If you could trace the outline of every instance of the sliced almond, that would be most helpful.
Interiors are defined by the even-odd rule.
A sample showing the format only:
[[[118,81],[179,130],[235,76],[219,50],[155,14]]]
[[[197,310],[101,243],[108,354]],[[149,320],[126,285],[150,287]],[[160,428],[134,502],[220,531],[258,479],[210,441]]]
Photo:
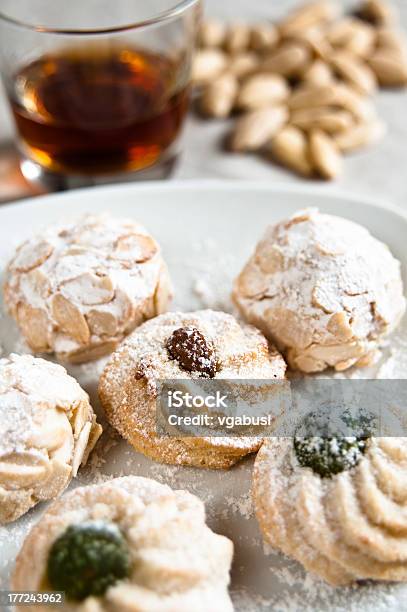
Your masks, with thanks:
[[[60,330],[81,344],[85,344],[89,341],[90,335],[89,329],[85,318],[78,308],[60,293],[57,293],[52,300],[52,314]]]
[[[84,453],[83,453],[81,465],[83,466],[87,463],[89,456],[103,432],[102,426],[96,422],[96,415],[93,415],[92,420],[90,433],[87,446]]]
[[[338,15],[338,7],[336,3],[328,0],[315,0],[317,1],[307,3],[301,6],[291,13],[286,19],[281,22],[280,27],[281,32],[286,34],[308,29],[316,25],[320,25],[335,19]]]
[[[92,305],[109,303],[114,297],[114,287],[111,278],[106,275],[98,275],[89,271],[77,277],[64,282],[60,286],[60,291],[70,302],[88,305]]]
[[[354,124],[354,118],[350,112],[343,110],[333,110],[328,107],[323,107],[319,108],[314,108],[297,110],[291,114],[290,123],[304,130],[320,129],[330,134],[333,134],[347,130]]]
[[[252,26],[250,34],[250,48],[257,52],[262,53],[272,50],[279,43],[279,35],[278,30],[272,23],[260,23]]]
[[[312,175],[313,170],[309,154],[309,150],[307,138],[303,132],[294,126],[289,125],[285,127],[272,138],[269,148],[271,155],[278,161],[289,168],[302,175],[308,177]]]
[[[216,19],[208,19],[203,21],[200,27],[198,35],[198,44],[202,47],[219,47],[223,44],[225,37],[226,32],[226,28],[224,24],[220,21]]]
[[[234,55],[231,57],[230,62],[228,66],[228,72],[234,75],[239,79],[253,72],[258,68],[259,64],[259,59],[256,53],[250,51],[246,51]]]
[[[151,236],[142,234],[131,233],[121,236],[116,242],[114,251],[112,255],[112,259],[117,259],[130,264],[137,263],[143,263],[153,258],[158,252],[159,248],[156,242]]]
[[[385,125],[380,120],[376,120],[358,124],[341,133],[336,134],[334,138],[336,144],[342,152],[347,153],[368,146],[377,142],[383,137],[386,131]]]
[[[236,287],[238,295],[245,297],[257,297],[263,295],[267,290],[269,284],[265,276],[257,273],[258,271],[252,262],[248,262],[239,275],[236,281]]]
[[[163,264],[160,273],[156,290],[154,296],[154,300],[155,314],[158,315],[164,313],[168,308],[173,296],[173,291],[167,268],[165,264]]]
[[[375,25],[385,25],[393,23],[396,19],[397,16],[394,7],[384,0],[365,0],[358,12],[358,16]]]
[[[273,72],[288,77],[295,76],[301,74],[309,64],[311,59],[311,53],[309,47],[299,42],[287,42],[282,45],[274,52],[267,57],[261,65],[261,70],[265,72]]]
[[[253,111],[243,116],[237,121],[229,142],[230,150],[237,151],[254,151],[260,149],[273,135],[277,133],[288,119],[288,113],[285,107],[280,107],[266,108]]]
[[[241,109],[250,110],[258,109],[274,103],[278,103],[286,99],[289,94],[289,88],[285,79],[281,76],[264,73],[260,73],[247,78],[242,85],[236,99],[236,106]]]
[[[369,59],[369,64],[381,85],[387,87],[396,87],[405,86],[407,83],[407,59],[405,56],[390,50],[377,50]]]
[[[87,313],[86,318],[90,331],[92,335],[101,336],[105,336],[114,337],[117,331],[118,327],[118,323],[116,317],[112,313],[104,311],[100,311],[93,309]]]
[[[336,73],[359,92],[365,95],[369,95],[373,93],[377,86],[377,80],[373,71],[365,64],[353,55],[345,51],[341,51],[333,54],[330,60],[331,65]]]
[[[32,240],[24,243],[17,251],[15,258],[11,263],[11,267],[20,272],[27,272],[43,264],[51,255],[54,249],[54,247],[48,242],[44,240],[36,241],[38,240]]]
[[[342,172],[343,160],[338,148],[333,139],[323,132],[315,129],[310,136],[310,155],[316,168],[322,177],[328,179],[334,179]]]
[[[353,336],[353,331],[349,323],[349,315],[344,312],[335,312],[330,318],[327,324],[327,328],[329,332],[342,341],[350,340]]]
[[[250,28],[247,24],[243,23],[235,23],[228,28],[226,34],[224,42],[224,47],[227,52],[231,54],[239,53],[248,49],[250,44],[250,37],[251,35]]]
[[[192,62],[191,77],[192,83],[196,85],[200,85],[208,82],[219,75],[227,67],[227,59],[225,53],[218,49],[202,49],[197,51],[196,52]]]
[[[46,478],[48,470],[46,465],[42,465],[38,464],[34,465],[21,465],[0,461],[0,483],[4,485],[8,488],[16,488],[20,489],[26,487],[28,488],[36,483],[41,482]]]
[[[23,303],[18,305],[17,310],[17,321],[24,336],[31,349],[37,352],[45,352],[50,349],[49,342],[50,322],[46,310],[35,308],[28,304]]]
[[[202,93],[199,104],[200,111],[207,116],[219,118],[224,118],[228,116],[233,108],[238,90],[238,82],[236,76],[230,73],[226,73],[214,79],[211,83],[207,84]]]
[[[320,59],[316,59],[305,71],[303,75],[303,81],[308,85],[321,86],[332,85],[334,81],[333,73],[329,65],[324,61]]]
[[[89,413],[89,403],[86,401],[81,401],[77,406],[71,415],[70,420],[70,424],[72,429],[74,433],[74,437],[77,438],[84,425],[88,421]]]
[[[51,286],[48,275],[39,267],[33,269],[21,276],[20,285],[21,290],[28,300],[30,295],[32,299],[33,294],[43,299],[47,298],[51,292]]]
[[[74,478],[76,476],[88,443],[90,433],[91,429],[91,423],[87,421],[84,425],[75,443],[74,453],[72,460],[72,474]]]

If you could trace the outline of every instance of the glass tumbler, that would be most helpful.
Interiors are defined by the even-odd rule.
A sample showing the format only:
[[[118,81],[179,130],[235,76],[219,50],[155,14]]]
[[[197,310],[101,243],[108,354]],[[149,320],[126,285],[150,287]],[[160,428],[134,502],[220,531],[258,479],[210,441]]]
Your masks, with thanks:
[[[181,130],[188,109],[190,69],[196,31],[200,13],[199,0],[85,0],[0,0],[0,70],[15,122],[23,175],[30,180],[38,181],[50,189],[64,189],[69,187],[137,178],[162,178],[168,174],[178,153]]]

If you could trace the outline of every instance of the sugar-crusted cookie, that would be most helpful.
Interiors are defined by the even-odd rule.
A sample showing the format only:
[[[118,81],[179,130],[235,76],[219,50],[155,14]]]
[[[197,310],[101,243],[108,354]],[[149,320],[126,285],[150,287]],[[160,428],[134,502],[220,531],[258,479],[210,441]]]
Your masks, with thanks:
[[[175,464],[193,465],[199,467],[228,468],[245,455],[256,451],[260,445],[260,439],[251,437],[172,437],[156,435],[156,420],[157,380],[190,379],[201,377],[224,379],[264,379],[264,389],[276,379],[283,379],[285,374],[285,362],[279,354],[269,347],[263,335],[252,326],[238,323],[232,315],[208,310],[188,313],[173,312],[164,314],[140,326],[119,348],[111,358],[100,380],[99,393],[102,405],[110,422],[137,450],[158,461]]]
[[[230,540],[211,531],[205,523],[204,505],[197,497],[185,491],[175,491],[167,486],[146,478],[130,476],[111,480],[105,483],[76,489],[52,504],[29,533],[18,556],[10,587],[16,590],[65,590],[66,601],[62,609],[67,611],[106,612],[114,611],[127,612],[206,612],[216,607],[216,612],[234,612],[228,592],[229,574],[234,547]],[[35,607],[35,611],[60,610],[61,606],[40,606]]]
[[[407,581],[407,489],[406,484],[407,438],[374,438],[362,439],[348,437],[344,438],[272,438],[266,441],[258,453],[255,464],[253,492],[257,518],[266,540],[272,545],[298,561],[307,569],[334,585],[343,585],[362,579],[394,581]]]
[[[76,381],[68,375],[63,367],[29,355],[13,355],[0,359],[0,523],[6,523],[18,518],[40,501],[51,499],[60,494],[76,474],[80,465],[86,463],[89,454],[101,433],[101,426],[97,424],[95,415],[89,403],[89,398]]]
[[[167,269],[157,243],[142,226],[128,219],[117,219],[106,216],[89,216],[69,225],[54,226],[20,245],[8,267],[5,286],[5,303],[33,352],[55,352],[60,359],[75,362],[89,361],[111,352],[121,339],[144,321],[166,310],[171,291]]]
[[[259,327],[283,352],[291,367],[307,372],[321,371],[328,367],[344,370],[353,365],[367,365],[371,360],[380,339],[396,327],[406,309],[399,264],[385,245],[376,239],[362,226],[342,218],[320,213],[316,208],[298,212],[291,218],[269,228],[235,282],[233,293],[234,300],[247,321]]]

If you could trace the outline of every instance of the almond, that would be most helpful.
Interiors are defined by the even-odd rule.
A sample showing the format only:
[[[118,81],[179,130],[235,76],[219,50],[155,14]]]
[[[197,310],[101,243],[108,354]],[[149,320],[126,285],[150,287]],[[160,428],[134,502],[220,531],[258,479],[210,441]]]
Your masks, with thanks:
[[[285,127],[273,137],[270,144],[269,151],[274,159],[275,159],[285,166],[304,176],[308,177],[312,175],[313,171],[309,155],[309,148],[307,139],[302,131],[294,126],[289,125]]]
[[[331,55],[333,50],[324,32],[317,28],[312,28],[312,29],[300,31],[283,37],[284,41],[288,40],[289,41],[299,43],[308,46],[316,58],[326,60]]]
[[[172,298],[173,291],[168,272],[167,267],[163,263],[159,277],[158,282],[154,296],[154,308],[157,315],[164,313],[168,308]]]
[[[59,329],[78,342],[82,344],[88,343],[90,336],[89,329],[85,318],[78,308],[62,295],[59,293],[52,298],[52,313],[55,320],[59,327]]]
[[[233,54],[247,50],[249,48],[251,31],[249,26],[244,23],[237,23],[230,26],[227,30],[224,42],[224,48],[228,53]]]
[[[301,74],[310,63],[311,55],[309,47],[299,42],[287,42],[282,45],[265,59],[261,66],[261,70],[280,74],[281,75],[289,77]]]
[[[377,81],[374,72],[365,64],[361,61],[357,57],[346,51],[341,51],[333,54],[330,60],[331,65],[337,74],[346,82],[362,94],[369,95],[375,91],[377,85]]]
[[[342,152],[347,153],[373,144],[381,139],[384,135],[386,131],[385,125],[380,120],[376,120],[358,124],[342,132],[335,135],[334,139],[336,144]]]
[[[333,20],[338,16],[338,7],[336,3],[328,0],[319,0],[307,3],[292,12],[280,25],[280,30],[285,34],[306,30],[316,25],[320,25]]]
[[[330,134],[341,132],[350,128],[354,123],[354,119],[352,115],[349,111],[339,110],[332,109],[328,107],[321,107],[319,108],[303,109],[295,111],[290,118],[290,123],[304,130],[320,129]]]
[[[198,35],[198,44],[202,47],[219,47],[223,44],[225,37],[226,32],[226,28],[224,24],[220,21],[215,19],[207,19],[201,24]]]
[[[50,349],[48,340],[50,328],[50,321],[45,310],[35,308],[28,304],[19,304],[17,308],[17,320],[23,334],[32,350],[40,352],[47,351]]]
[[[101,311],[92,309],[88,313],[86,317],[91,333],[97,336],[115,336],[118,326],[117,320],[114,315],[108,312]]]
[[[252,151],[260,149],[272,136],[278,132],[287,120],[288,116],[287,110],[283,107],[273,107],[253,111],[241,117],[237,122],[229,142],[230,150],[237,151]]]
[[[357,119],[361,121],[370,121],[376,117],[376,111],[371,101],[358,93],[352,88],[342,83],[335,86],[338,97],[338,105],[351,112],[355,117]]]
[[[232,56],[230,62],[228,66],[228,72],[234,75],[239,79],[244,77],[254,72],[258,68],[259,64],[259,59],[256,53],[249,51],[245,51]]]
[[[226,68],[227,64],[226,56],[220,49],[201,49],[196,52],[192,61],[191,78],[193,84],[201,85],[208,82],[220,74]]]
[[[90,272],[86,272],[76,277],[68,280],[60,284],[60,291],[69,301],[89,305],[103,304],[111,301],[114,297],[114,287],[111,278],[106,275],[98,275]]]
[[[202,93],[200,101],[200,110],[203,114],[211,117],[224,118],[229,115],[234,105],[236,96],[238,89],[238,82],[236,77],[230,73],[226,73],[216,78],[213,82],[206,85]]]
[[[289,94],[289,89],[286,81],[282,76],[263,73],[259,73],[246,79],[242,85],[236,100],[236,106],[241,109],[252,110],[267,106],[274,103],[278,103],[286,99]]]
[[[308,68],[303,75],[303,79],[306,84],[309,85],[321,86],[330,85],[334,82],[334,79],[332,71],[329,65],[324,61],[320,59],[316,59]]]
[[[369,65],[374,72],[380,85],[387,87],[396,87],[405,86],[407,83],[407,58],[403,55],[391,50],[377,50],[369,59]]]
[[[271,23],[264,24],[259,24],[252,26],[250,34],[250,48],[256,52],[263,53],[271,50],[279,43],[279,36],[278,29]]]
[[[373,27],[354,18],[345,18],[331,26],[327,34],[327,39],[333,47],[343,49],[361,57],[367,57],[374,47],[375,41],[375,32]]]
[[[156,242],[151,236],[143,234],[130,233],[120,236],[116,243],[114,251],[112,255],[112,259],[120,260],[122,263],[127,262],[129,266],[138,263],[143,263],[153,258],[158,252],[159,248]]]
[[[322,177],[328,179],[336,178],[342,170],[342,158],[338,148],[333,139],[323,132],[315,129],[310,136],[310,156],[316,168]]]
[[[294,90],[288,101],[288,107],[292,110],[305,109],[338,104],[342,95],[336,85],[326,85],[320,86],[308,85],[304,85]]]
[[[28,241],[24,243],[18,248],[17,253],[14,259],[11,263],[11,267],[19,272],[27,272],[43,264],[51,255],[54,249],[50,243],[44,240],[39,241]]]
[[[407,56],[407,40],[406,36],[404,32],[384,27],[378,29],[376,37],[377,47],[379,51],[386,50],[390,50],[403,56]]]
[[[358,16],[375,25],[385,25],[393,23],[396,19],[396,14],[394,8],[384,0],[366,0],[363,4],[358,12]]]

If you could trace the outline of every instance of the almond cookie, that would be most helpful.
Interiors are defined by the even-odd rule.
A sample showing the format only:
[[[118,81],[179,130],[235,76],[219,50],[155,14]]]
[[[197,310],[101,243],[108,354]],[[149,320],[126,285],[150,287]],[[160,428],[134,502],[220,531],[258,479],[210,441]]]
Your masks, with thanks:
[[[216,602],[216,612],[234,612],[228,592],[229,574],[234,547],[230,540],[211,531],[205,522],[204,504],[195,496],[181,490],[176,491],[167,486],[146,478],[130,476],[111,480],[106,483],[76,489],[52,504],[29,533],[17,558],[14,573],[11,580],[11,589],[29,591],[65,591],[65,605],[61,606],[35,605],[35,611],[57,610],[96,612],[204,612],[213,609]]]
[[[159,246],[143,227],[131,220],[89,216],[70,225],[51,227],[21,245],[8,266],[5,287],[5,301],[11,315],[15,318],[26,341],[34,352],[55,352],[58,358],[75,363],[93,360],[111,352],[121,339],[144,321],[166,310],[171,291],[167,268],[162,258]]]
[[[28,355],[13,355],[0,359],[0,524],[15,520],[39,502],[56,497],[65,489],[77,472],[80,465],[85,464],[89,455],[101,433],[101,426],[97,424],[88,396],[62,366]]]
[[[253,493],[257,517],[266,540],[272,545],[298,561],[307,569],[334,585],[342,585],[363,579],[390,581],[407,581],[407,438],[359,438],[355,436],[339,438],[276,438],[267,440],[258,453],[255,464]]]
[[[365,366],[371,362],[381,339],[395,329],[406,309],[399,263],[392,255],[386,245],[378,241],[362,226],[342,218],[320,213],[316,208],[299,212],[289,219],[269,228],[250,259],[234,283],[233,298],[246,320],[260,328],[285,355],[290,366],[305,372],[317,372],[333,366],[338,372],[353,366]]]
[[[285,378],[285,362],[279,354],[268,347],[267,342],[260,332],[251,326],[239,324],[233,316],[220,312],[206,310],[190,313],[170,312],[142,325],[115,352],[105,369],[100,381],[99,392],[101,403],[112,426],[139,451],[160,462],[215,468],[228,468],[248,453],[255,452],[260,446],[260,438],[243,436],[179,437],[157,436],[156,421],[157,381],[161,380],[209,378],[222,379],[264,379],[264,389],[272,385],[272,380]]]

